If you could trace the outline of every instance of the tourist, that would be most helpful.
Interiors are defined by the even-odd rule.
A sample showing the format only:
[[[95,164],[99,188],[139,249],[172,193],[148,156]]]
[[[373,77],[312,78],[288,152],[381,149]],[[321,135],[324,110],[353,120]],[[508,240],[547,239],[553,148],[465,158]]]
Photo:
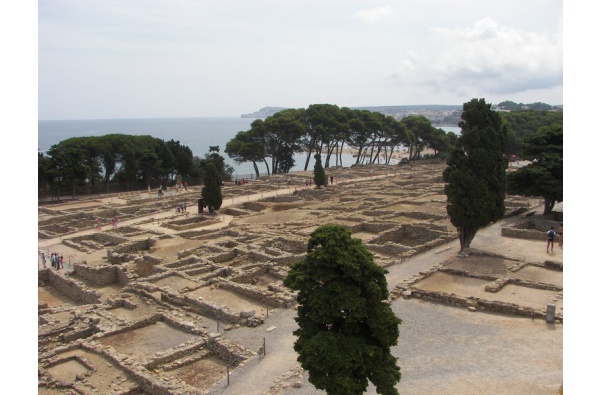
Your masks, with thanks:
[[[554,240],[556,233],[554,229],[555,228],[551,226],[549,230],[547,232],[547,253],[549,252],[553,252]],[[550,251],[548,250],[550,247]]]
[[[184,183],[184,190],[187,191],[188,183],[186,180]]]
[[[183,212],[186,212],[186,203],[184,202],[182,202],[182,206]]]
[[[561,248],[563,245],[563,224],[561,223],[558,229],[558,244]]]
[[[60,268],[64,269],[64,259],[62,253],[59,258],[59,260]]]
[[[97,227],[99,231],[103,230],[101,228],[101,221],[99,217],[97,215],[96,219]]]
[[[43,268],[46,268],[46,258],[44,252],[41,253],[41,258],[43,266]]]

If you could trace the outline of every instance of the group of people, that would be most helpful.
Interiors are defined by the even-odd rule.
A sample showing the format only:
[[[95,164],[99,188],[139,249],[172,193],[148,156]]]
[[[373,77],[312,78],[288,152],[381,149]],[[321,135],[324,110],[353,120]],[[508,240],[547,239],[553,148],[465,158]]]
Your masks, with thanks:
[[[546,232],[547,236],[547,253],[552,252],[553,252],[554,242],[555,239],[558,239],[558,245],[562,247],[563,245],[563,224],[561,223],[558,229],[557,233],[552,225],[549,230]]]
[[[64,269],[64,260],[62,254],[54,253],[55,252],[51,253],[50,258],[51,267],[55,269],[56,270]],[[44,252],[41,252],[41,259],[43,267],[44,268],[46,268],[46,256]]]
[[[248,180],[245,178],[241,178],[243,179],[235,179],[235,185],[244,185],[248,183]]]
[[[182,201],[182,202],[178,204],[176,211],[177,213],[181,213],[186,212],[186,203]]]

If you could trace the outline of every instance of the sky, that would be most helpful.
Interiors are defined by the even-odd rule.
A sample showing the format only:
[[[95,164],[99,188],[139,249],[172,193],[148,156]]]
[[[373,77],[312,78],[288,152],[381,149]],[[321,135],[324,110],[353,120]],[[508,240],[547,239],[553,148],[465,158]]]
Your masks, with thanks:
[[[542,102],[554,105],[563,104],[563,4],[556,0],[422,0],[418,1],[308,0],[205,1],[168,0],[123,1],[99,0],[39,0],[38,8],[38,120],[220,116],[239,116],[267,106],[305,108],[311,104],[326,103],[350,107],[428,104],[460,105],[474,98],[485,98],[490,104],[508,100],[525,103]]]

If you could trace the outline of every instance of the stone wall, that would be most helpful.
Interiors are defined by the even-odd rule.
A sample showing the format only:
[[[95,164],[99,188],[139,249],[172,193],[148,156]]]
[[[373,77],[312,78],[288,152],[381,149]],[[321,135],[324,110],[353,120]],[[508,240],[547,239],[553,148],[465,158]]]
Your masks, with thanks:
[[[54,271],[47,268],[47,282],[54,287],[60,292],[67,296],[76,302],[87,304],[96,304],[100,302],[101,295],[97,292],[89,288],[84,284],[73,279],[69,278],[59,271]]]
[[[102,287],[117,282],[117,273],[115,266],[102,266],[92,267],[85,265],[77,264],[73,264],[73,271],[75,275],[82,278],[97,287]]]
[[[501,228],[501,235],[505,237],[509,237],[533,240],[539,240],[546,241],[546,233],[552,225],[556,231],[560,225],[560,223],[555,221],[551,221],[543,218],[531,217],[520,222]]]

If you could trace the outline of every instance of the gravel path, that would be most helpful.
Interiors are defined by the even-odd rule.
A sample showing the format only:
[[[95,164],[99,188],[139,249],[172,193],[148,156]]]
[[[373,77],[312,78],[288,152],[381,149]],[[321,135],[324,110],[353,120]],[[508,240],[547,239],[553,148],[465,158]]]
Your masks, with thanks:
[[[397,388],[401,394],[512,394],[516,393],[537,394],[557,394],[563,378],[563,326],[530,319],[479,312],[413,299],[398,299],[392,303],[393,310],[403,321],[400,330],[399,344],[391,350],[398,360],[402,376]],[[297,327],[294,318],[296,311],[292,309],[282,309],[271,313],[264,325],[259,328],[242,328],[227,332],[224,336],[256,352],[266,339],[266,354],[263,359],[255,358],[231,374],[229,385],[225,382],[212,388],[209,394],[293,395],[326,394],[308,382],[308,374],[299,367],[293,347],[295,339],[292,333]],[[562,261],[562,250],[557,248],[553,256],[545,255],[545,243],[540,241],[539,250],[532,250],[526,243],[522,246],[513,239],[500,237],[500,228],[519,218],[508,218],[479,231],[472,244],[473,248],[491,247],[534,261],[549,259]],[[458,241],[453,241],[389,267],[387,277],[390,290],[398,283],[455,256],[459,249]],[[375,387],[369,386],[367,394],[376,395]]]

